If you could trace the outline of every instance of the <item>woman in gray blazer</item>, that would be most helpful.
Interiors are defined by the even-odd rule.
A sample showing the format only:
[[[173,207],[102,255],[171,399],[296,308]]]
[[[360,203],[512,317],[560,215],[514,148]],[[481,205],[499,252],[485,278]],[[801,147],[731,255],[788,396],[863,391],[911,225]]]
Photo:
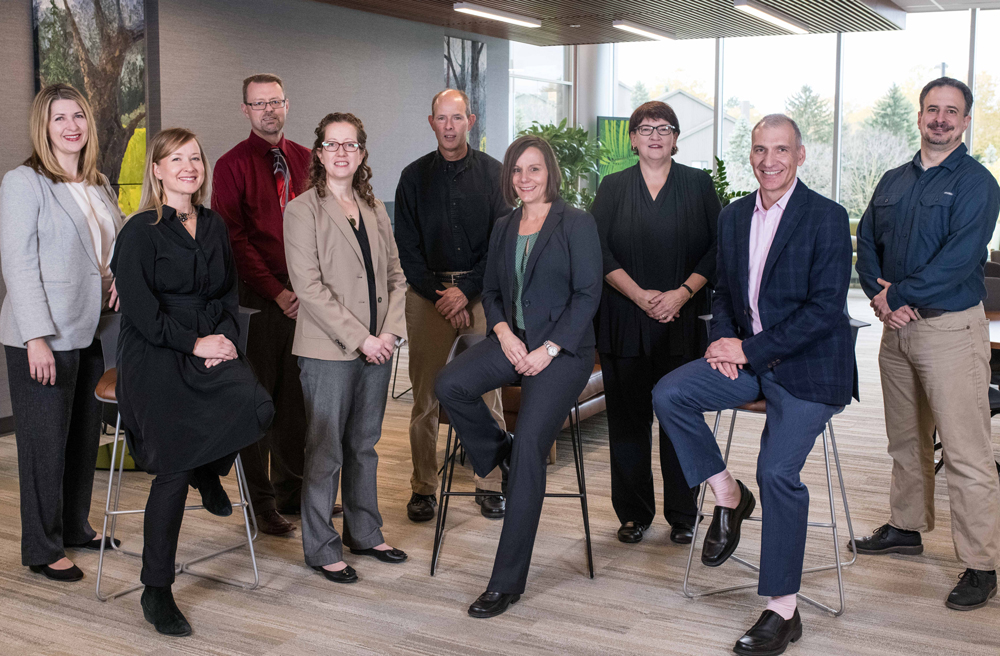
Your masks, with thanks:
[[[55,581],[76,581],[84,575],[65,555],[65,548],[99,549],[103,536],[98,536],[88,522],[101,421],[101,408],[93,393],[105,367],[97,331],[100,314],[111,303],[112,281],[109,266],[114,241],[123,220],[109,182],[96,168],[98,148],[93,112],[81,94],[69,85],[57,84],[45,88],[35,97],[29,119],[33,151],[25,164],[7,173],[0,185],[0,260],[7,293],[0,310],[0,342],[4,343],[15,427],[19,472],[23,564]]]

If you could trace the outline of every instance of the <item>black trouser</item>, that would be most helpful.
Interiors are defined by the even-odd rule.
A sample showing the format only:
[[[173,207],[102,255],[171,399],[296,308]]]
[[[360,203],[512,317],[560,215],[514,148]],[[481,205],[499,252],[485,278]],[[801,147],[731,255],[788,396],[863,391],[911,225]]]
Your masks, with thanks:
[[[94,396],[95,388],[104,370],[102,348],[96,339],[88,348],[53,352],[56,370],[56,385],[43,385],[31,379],[26,348],[5,346],[8,376],[15,427],[19,475],[22,565],[50,565],[64,557],[64,546],[82,545],[97,536],[89,523],[95,468],[100,436],[101,405]]]
[[[610,454],[612,503],[620,523],[632,521],[642,524],[651,524],[656,514],[652,472],[651,450],[653,410],[652,405],[652,390],[662,377],[686,362],[683,357],[659,354],[637,357],[621,357],[600,353],[607,409]],[[664,517],[671,525],[679,522],[693,524],[696,516],[696,497],[698,488],[689,488],[670,439],[661,426],[659,433],[659,449],[663,486]]]
[[[547,459],[550,449],[570,411],[593,371],[594,347],[579,348],[575,355],[563,352],[535,377],[518,375],[498,344],[492,337],[475,345],[457,357],[438,374],[434,393],[445,408],[477,475],[485,476],[501,463],[510,445],[505,432],[500,429],[481,395],[505,385],[520,382],[522,390],[520,406],[511,454],[505,517],[488,591],[523,594],[545,492]]]
[[[240,302],[242,306],[261,310],[250,319],[246,354],[261,384],[273,399],[275,410],[273,423],[257,443],[244,448],[241,452],[244,470],[255,513],[278,509],[298,511],[300,505],[305,446],[305,410],[297,358],[291,352],[296,322],[285,315],[277,303],[263,299],[240,282]]]
[[[161,587],[173,585],[175,572],[175,560],[179,533],[183,518],[189,485],[193,478],[210,477],[221,477],[227,475],[238,453],[233,453],[193,470],[157,475],[152,482],[144,514],[144,541],[140,581],[145,585]]]

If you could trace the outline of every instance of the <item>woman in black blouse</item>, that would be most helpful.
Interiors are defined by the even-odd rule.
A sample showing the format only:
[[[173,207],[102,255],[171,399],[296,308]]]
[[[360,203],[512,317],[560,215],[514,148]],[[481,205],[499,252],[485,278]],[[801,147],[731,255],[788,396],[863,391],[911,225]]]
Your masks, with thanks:
[[[131,454],[143,470],[155,475],[145,509],[141,580],[145,587],[141,600],[144,616],[161,634],[188,635],[192,630],[172,598],[177,543],[189,485],[199,490],[204,508],[215,515],[230,516],[233,507],[219,479],[228,473],[239,451],[258,440],[273,418],[274,405],[236,345],[239,339],[237,276],[225,222],[217,213],[200,205],[207,189],[208,165],[196,136],[187,130],[176,128],[158,132],[149,145],[139,211],[129,218],[119,236],[111,266],[121,302],[121,331],[118,346],[116,395]]]
[[[707,286],[715,275],[717,221],[721,206],[708,173],[672,161],[680,131],[675,112],[666,103],[651,101],[639,106],[630,117],[629,130],[633,151],[638,154],[639,164],[603,179],[592,209],[601,237],[605,283],[597,320],[599,352],[602,366],[608,415],[613,505],[621,523],[617,539],[629,543],[639,542],[656,514],[651,467],[652,390],[657,381],[676,367],[703,356],[707,334],[698,316],[710,312]],[[689,544],[696,512],[694,493],[687,485],[670,439],[660,428],[660,461],[664,485],[664,515],[671,527],[671,541]]]

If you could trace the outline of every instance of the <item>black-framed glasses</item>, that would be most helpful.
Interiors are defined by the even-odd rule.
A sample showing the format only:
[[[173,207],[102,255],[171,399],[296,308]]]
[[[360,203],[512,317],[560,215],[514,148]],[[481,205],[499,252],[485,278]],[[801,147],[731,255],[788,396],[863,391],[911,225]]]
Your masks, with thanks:
[[[268,106],[272,109],[284,108],[288,99],[273,99],[275,100],[263,101],[257,101],[246,103],[245,104],[255,111],[262,111]]]
[[[321,144],[325,152],[335,153],[342,147],[345,152],[351,153],[356,152],[361,149],[361,144],[357,142],[344,142],[342,143],[334,141],[326,141]]]
[[[642,136],[651,136],[655,130],[660,136],[668,136],[677,131],[677,127],[670,125],[663,125],[657,126],[641,125],[634,130]]]

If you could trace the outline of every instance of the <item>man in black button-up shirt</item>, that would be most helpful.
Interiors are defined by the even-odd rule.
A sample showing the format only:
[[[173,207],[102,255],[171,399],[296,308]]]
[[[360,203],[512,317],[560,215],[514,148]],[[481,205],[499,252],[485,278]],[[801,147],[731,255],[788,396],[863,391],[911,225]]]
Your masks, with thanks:
[[[982,301],[986,296],[984,273],[988,245],[1000,211],[1000,187],[990,173],[969,155],[961,140],[970,122],[972,94],[966,85],[949,77],[931,81],[921,92],[918,120],[922,147],[911,162],[884,174],[858,227],[857,268],[862,285],[884,327],[879,359],[889,451],[893,459],[889,522],[856,543],[860,554],[922,553],[921,532],[934,529],[934,489],[933,436],[935,428],[943,446],[952,517],[952,532],[957,556],[967,569],[945,603],[957,611],[982,607],[996,591],[996,567],[1000,560],[1000,489],[991,442],[989,398],[990,358],[989,332]]]
[[[472,333],[484,335],[488,332],[480,298],[490,237],[495,221],[511,211],[503,199],[500,182],[501,162],[468,146],[467,133],[477,118],[469,112],[468,98],[460,91],[446,90],[434,96],[429,122],[437,137],[438,148],[407,166],[402,173],[396,190],[394,231],[401,263],[409,286],[406,297],[406,316],[409,345],[409,369],[414,399],[410,428],[411,452],[414,468],[411,480],[413,494],[407,508],[409,518],[415,522],[433,519],[438,476],[437,449],[439,405],[433,391],[437,373],[444,365],[456,335]],[[503,518],[503,498],[476,496],[485,517]],[[499,470],[482,479],[476,478],[477,491],[501,491]],[[499,425],[504,426],[499,390],[484,397]]]

